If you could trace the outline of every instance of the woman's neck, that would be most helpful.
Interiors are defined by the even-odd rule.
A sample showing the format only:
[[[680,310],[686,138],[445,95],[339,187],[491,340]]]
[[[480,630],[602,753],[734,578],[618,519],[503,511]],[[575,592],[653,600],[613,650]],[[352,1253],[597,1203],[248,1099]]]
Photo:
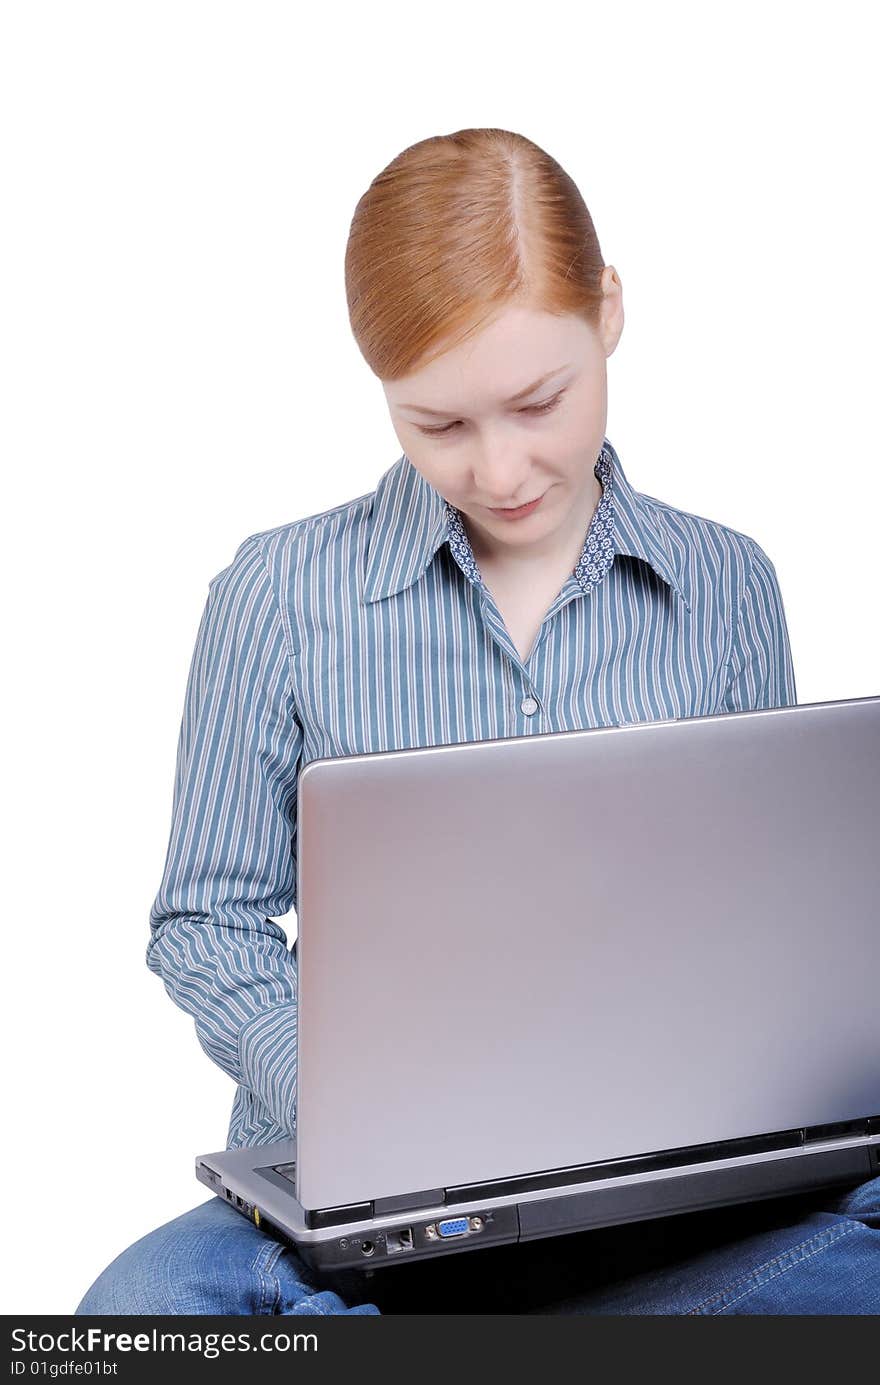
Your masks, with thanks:
[[[591,483],[582,502],[573,506],[562,534],[554,531],[546,536],[547,543],[539,547],[508,545],[487,541],[486,532],[476,528],[466,515],[462,517],[474,557],[482,573],[491,573],[498,579],[512,585],[525,584],[551,573],[558,573],[564,576],[573,572],[580,558],[590,523],[603,494],[600,480],[591,472]]]

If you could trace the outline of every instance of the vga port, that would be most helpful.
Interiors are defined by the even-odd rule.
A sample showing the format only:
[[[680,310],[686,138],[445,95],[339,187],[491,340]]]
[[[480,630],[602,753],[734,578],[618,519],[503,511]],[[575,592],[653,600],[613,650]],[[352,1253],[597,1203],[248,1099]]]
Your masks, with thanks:
[[[447,1219],[437,1223],[438,1236],[446,1238],[460,1235],[469,1230],[469,1221],[467,1217],[458,1217],[460,1218]]]

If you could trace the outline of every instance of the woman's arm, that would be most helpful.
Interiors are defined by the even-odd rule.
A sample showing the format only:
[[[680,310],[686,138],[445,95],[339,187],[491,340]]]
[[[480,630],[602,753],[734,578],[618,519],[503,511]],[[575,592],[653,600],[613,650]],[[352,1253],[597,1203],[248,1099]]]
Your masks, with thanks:
[[[774,566],[762,549],[750,538],[747,542],[751,565],[747,575],[727,668],[728,679],[719,713],[797,704],[794,671],[783,604]]]
[[[272,918],[285,915],[296,903],[296,792],[302,733],[293,705],[286,643],[279,607],[256,535],[242,542],[231,564],[211,581],[192,657],[178,747],[171,830],[163,878],[151,911],[147,966],[161,977],[172,1000],[194,1018],[198,1038],[209,1057],[235,1080],[254,1090],[283,1130],[294,1133],[296,1089],[296,968],[283,930]]]

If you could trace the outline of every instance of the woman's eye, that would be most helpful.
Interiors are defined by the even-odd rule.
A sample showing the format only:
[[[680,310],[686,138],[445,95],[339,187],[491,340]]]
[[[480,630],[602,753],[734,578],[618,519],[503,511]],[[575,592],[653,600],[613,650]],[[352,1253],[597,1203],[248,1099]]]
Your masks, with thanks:
[[[525,407],[517,412],[533,415],[538,415],[550,412],[560,400],[564,391],[561,391],[550,399],[537,405]],[[459,426],[459,421],[440,427],[434,427],[417,425],[423,434],[436,436],[448,434]]]

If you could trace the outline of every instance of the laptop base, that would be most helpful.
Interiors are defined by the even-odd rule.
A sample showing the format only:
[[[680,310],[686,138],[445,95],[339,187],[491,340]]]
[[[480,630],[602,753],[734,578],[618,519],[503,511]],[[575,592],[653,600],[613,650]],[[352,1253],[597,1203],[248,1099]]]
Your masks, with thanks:
[[[829,1186],[856,1185],[880,1174],[880,1117],[863,1123],[870,1133],[837,1140],[805,1140],[795,1147],[698,1165],[691,1159],[677,1167],[587,1181],[552,1194],[546,1188],[525,1192],[513,1201],[508,1196],[470,1196],[466,1202],[446,1201],[434,1207],[314,1227],[306,1226],[307,1214],[296,1199],[290,1177],[278,1174],[279,1166],[289,1169],[293,1141],[199,1156],[196,1162],[197,1179],[262,1229],[294,1247],[305,1262],[317,1270],[330,1273],[345,1269],[368,1269],[636,1221],[817,1191]]]

